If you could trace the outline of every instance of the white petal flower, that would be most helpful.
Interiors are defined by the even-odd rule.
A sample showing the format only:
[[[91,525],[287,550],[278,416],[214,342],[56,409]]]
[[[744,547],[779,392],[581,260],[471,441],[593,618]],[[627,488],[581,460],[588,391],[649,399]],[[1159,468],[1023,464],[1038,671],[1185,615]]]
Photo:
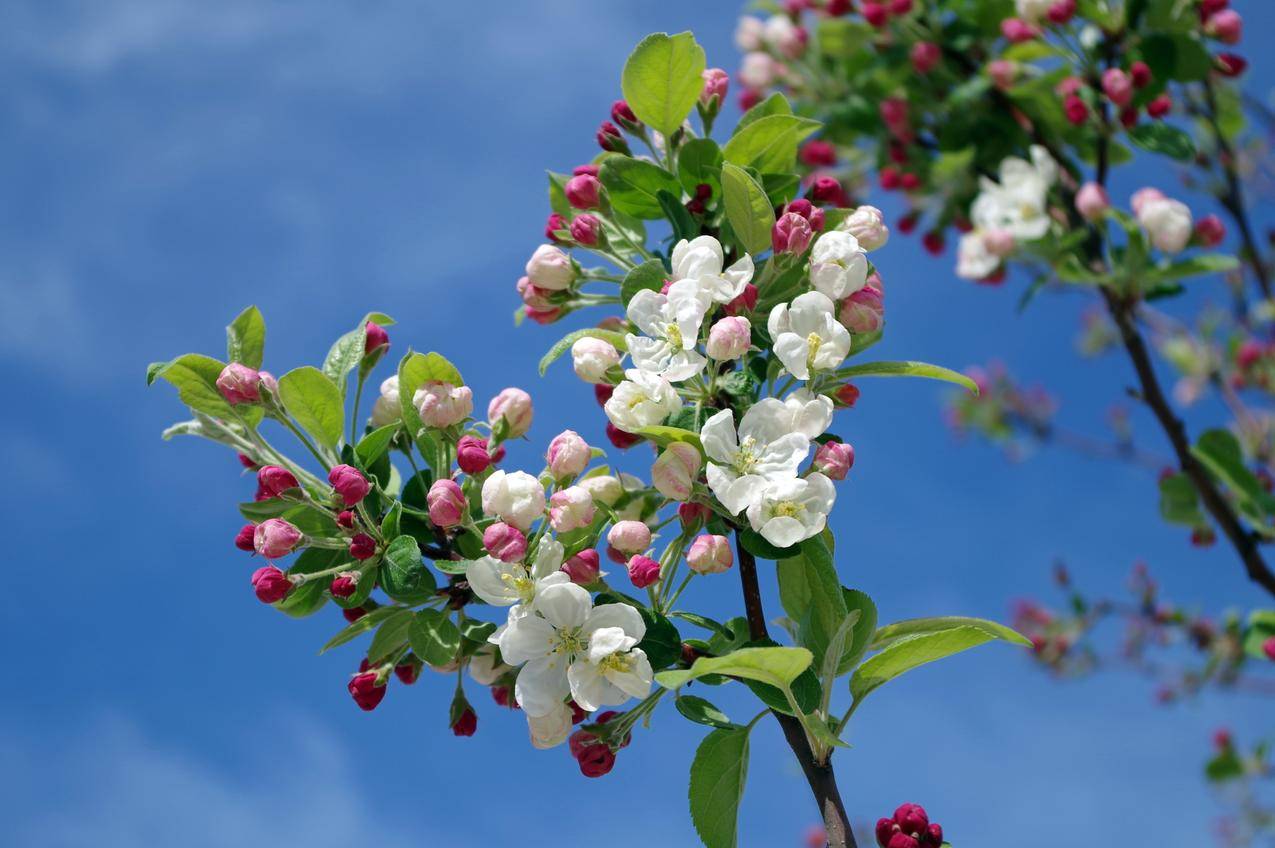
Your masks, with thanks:
[[[626,380],[618,385],[604,407],[609,420],[618,428],[627,432],[635,432],[644,427],[657,425],[682,407],[682,400],[668,380],[661,376],[637,369],[629,369],[626,373]]]
[[[588,638],[582,630],[592,608],[592,601],[587,591],[571,582],[550,585],[538,594],[535,612],[510,620],[499,641],[501,652],[506,662],[515,665],[524,664],[519,672],[515,686],[515,699],[529,716],[547,716],[564,701],[570,690],[567,680],[567,668],[574,658],[586,650]]]
[[[645,634],[645,625],[637,611],[627,604],[608,604],[594,608],[581,630],[588,639],[587,650],[578,656],[568,669],[568,679],[573,699],[584,709],[592,711],[602,706],[622,704],[632,697],[644,697],[649,693],[653,679],[653,671],[644,652],[636,647]]]
[[[862,288],[866,282],[869,267],[866,256],[855,236],[845,231],[833,230],[824,233],[815,241],[810,260],[810,279],[814,289],[835,300],[839,300]]]
[[[1044,21],[1049,10],[1056,0],[1016,0],[1016,9],[1018,16],[1032,23],[1038,24]]]
[[[806,477],[774,481],[767,484],[758,499],[749,506],[747,515],[752,528],[777,547],[788,547],[822,532],[835,499],[835,489],[830,479],[819,473],[812,473]]]
[[[504,562],[490,556],[484,556],[470,562],[466,568],[466,578],[472,590],[484,601],[495,606],[510,606],[519,603],[528,609],[532,608],[537,593],[547,586],[566,581],[566,576],[555,569],[538,575],[539,570],[517,562],[512,563]]]
[[[1164,197],[1149,200],[1141,204],[1136,216],[1139,225],[1143,227],[1153,245],[1163,252],[1171,254],[1179,252],[1187,246],[1193,233],[1193,220],[1189,207],[1179,201]]]
[[[483,645],[475,651],[468,661],[468,670],[471,678],[477,683],[484,686],[490,686],[494,684],[512,668],[505,664],[498,653],[497,646],[489,643]]]
[[[641,289],[630,301],[627,312],[629,318],[646,336],[627,335],[628,348],[634,364],[640,370],[663,377],[671,382],[680,382],[700,373],[707,361],[696,350],[701,325],[711,302],[696,279],[684,279],[673,283],[666,294]]]
[[[701,430],[701,441],[709,460],[706,470],[708,484],[722,505],[732,514],[737,514],[756,500],[769,481],[795,477],[798,468],[808,455],[810,442],[801,432],[793,432],[793,412],[783,402],[773,398],[766,398],[753,406],[743,415],[737,434],[731,410],[722,410],[706,421]]]
[[[772,338],[774,351],[789,373],[801,380],[808,380],[812,372],[836,368],[850,352],[851,338],[849,331],[836,320],[834,302],[821,292],[808,292],[795,298],[791,304],[778,304],[772,310],[768,319],[768,328]]]
[[[555,747],[565,741],[571,733],[573,725],[573,712],[565,703],[561,703],[557,708],[542,716],[527,716],[529,731],[533,747],[540,749],[547,749]]]
[[[958,245],[956,274],[962,278],[976,280],[983,279],[994,273],[1001,263],[1001,259],[988,250],[982,231],[975,230],[962,235]]]
[[[1010,157],[1002,161],[999,171],[999,183],[983,177],[980,192],[971,207],[971,220],[976,230],[991,231],[1004,230],[1023,242],[1036,240],[1047,234],[1051,225],[1047,206],[1049,189],[1057,181],[1057,164],[1042,147],[1033,146],[1031,150],[1032,162],[1016,157]]]
[[[675,246],[671,255],[673,281],[692,280],[698,283],[700,288],[714,303],[726,303],[739,296],[753,276],[754,266],[751,256],[747,253],[723,272],[724,252],[719,240],[711,236],[703,235],[689,241],[683,239]]]
[[[510,473],[498,469],[484,482],[482,490],[482,507],[487,515],[499,517],[503,521],[525,532],[544,512],[545,504],[544,488],[538,479],[526,472],[518,471]]]
[[[402,415],[398,375],[391,375],[380,384],[380,394],[373,406],[371,414],[372,426],[377,428],[400,422]]]
[[[834,404],[830,397],[814,394],[804,387],[789,394],[783,402],[792,415],[791,429],[812,440],[827,431],[831,424],[834,412]]]

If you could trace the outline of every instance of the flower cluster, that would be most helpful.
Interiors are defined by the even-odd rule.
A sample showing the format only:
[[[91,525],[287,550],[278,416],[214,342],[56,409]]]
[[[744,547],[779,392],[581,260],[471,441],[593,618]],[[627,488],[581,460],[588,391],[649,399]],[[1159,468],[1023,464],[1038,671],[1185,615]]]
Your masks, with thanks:
[[[877,843],[882,848],[937,848],[944,844],[943,829],[939,824],[930,821],[926,811],[920,805],[908,803],[902,805],[895,810],[893,816],[879,819],[874,829]]]

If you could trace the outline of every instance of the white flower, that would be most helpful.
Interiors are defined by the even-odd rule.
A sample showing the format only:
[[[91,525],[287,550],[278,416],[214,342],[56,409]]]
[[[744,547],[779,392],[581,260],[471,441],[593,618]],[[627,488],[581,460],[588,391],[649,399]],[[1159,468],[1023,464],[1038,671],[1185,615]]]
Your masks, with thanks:
[[[604,407],[609,420],[619,429],[628,432],[635,432],[644,427],[657,425],[682,407],[682,400],[666,378],[637,369],[629,369],[626,373],[626,380],[618,385]]]
[[[791,304],[777,304],[768,317],[768,328],[772,338],[774,351],[789,373],[801,380],[807,380],[813,371],[832,369],[839,365],[850,352],[851,338],[849,331],[836,320],[834,302],[821,292],[808,292],[795,298]]]
[[[621,356],[614,346],[604,340],[591,337],[579,338],[573,345],[571,350],[574,372],[583,380],[590,383],[600,383],[605,381],[606,371],[619,364]]]
[[[545,505],[544,488],[537,478],[525,472],[517,471],[510,473],[498,469],[484,482],[481,495],[483,510],[487,515],[499,517],[503,521],[525,532],[544,513]]]
[[[1149,200],[1141,204],[1136,216],[1139,225],[1143,227],[1154,246],[1165,253],[1178,253],[1186,247],[1193,233],[1193,222],[1189,207],[1179,201],[1163,197]]]
[[[398,376],[392,375],[384,380],[380,386],[380,395],[374,403],[371,414],[371,422],[373,426],[378,428],[399,422],[401,418],[401,401]]]
[[[555,291],[568,288],[575,279],[575,271],[570,258],[564,251],[552,245],[545,244],[538,247],[528,261],[525,268],[526,275],[537,288]]]
[[[1045,18],[1050,8],[1058,0],[1016,0],[1016,9],[1018,16],[1032,23],[1041,23]]]
[[[555,747],[565,741],[573,730],[573,710],[564,703],[543,716],[526,716],[532,745],[538,749],[547,749]]]
[[[777,52],[789,58],[795,58],[801,55],[805,47],[805,41],[801,32],[788,15],[784,14],[774,14],[766,21],[763,28],[763,39],[767,45]]]
[[[428,427],[445,428],[464,421],[473,411],[472,391],[466,386],[455,386],[445,382],[434,381],[423,384],[413,395],[413,402],[423,423]]]
[[[624,487],[620,480],[613,476],[602,474],[582,478],[577,485],[588,491],[595,501],[612,507],[624,495]]]
[[[803,387],[787,395],[783,402],[791,417],[790,429],[812,440],[825,432],[831,424],[834,412],[834,405],[832,399],[823,395],[816,395]]]
[[[747,253],[723,272],[724,252],[719,240],[711,236],[703,235],[689,241],[683,239],[675,246],[671,255],[672,272],[674,281],[695,280],[712,301],[719,303],[727,303],[740,295],[753,276],[754,266],[751,256]]]
[[[741,52],[755,51],[761,47],[764,28],[764,23],[758,18],[750,16],[741,16],[738,20],[734,36],[736,45]]]
[[[972,231],[963,235],[958,243],[956,272],[958,276],[967,279],[980,280],[992,274],[1001,264],[999,258],[988,250],[982,231]]]
[[[1047,213],[1048,190],[1057,181],[1057,165],[1041,146],[1031,146],[1032,162],[1010,156],[1000,164],[999,183],[984,177],[981,181],[981,191],[971,207],[971,220],[977,230],[991,231],[1006,230],[1018,240],[1031,241],[1042,237],[1049,231],[1051,220]]]
[[[645,626],[637,611],[626,604],[606,604],[594,608],[588,592],[572,583],[561,583],[546,588],[537,599],[535,612],[510,621],[500,639],[501,654],[509,664],[522,665],[514,689],[519,706],[531,717],[544,717],[556,712],[569,694],[583,707],[592,710],[603,703],[617,704],[628,698],[646,695],[653,676],[644,652],[633,647],[645,635]]]
[[[866,251],[876,250],[884,246],[888,241],[889,231],[882,212],[874,206],[864,205],[858,207],[838,225],[837,229],[847,231],[858,240],[860,248]]]
[[[536,596],[545,587],[569,581],[567,575],[559,570],[563,562],[564,548],[558,541],[546,538],[541,541],[531,566],[518,562],[504,562],[488,555],[470,562],[466,568],[466,578],[472,590],[484,601],[495,606],[509,606],[520,604],[525,612],[533,608]]]
[[[819,236],[812,249],[810,264],[810,277],[813,288],[834,300],[839,300],[862,288],[866,282],[868,271],[868,261],[856,237],[847,231],[833,230]]]
[[[489,686],[493,685],[512,668],[503,662],[495,644],[487,643],[479,647],[470,657],[467,667],[471,678],[477,683],[484,686]]]
[[[781,400],[766,398],[749,408],[741,420],[737,434],[732,411],[728,409],[716,413],[705,422],[700,433],[704,450],[710,461],[705,469],[708,484],[718,499],[731,514],[736,514],[750,505],[770,481],[795,477],[798,468],[809,453],[810,442],[806,436],[792,430],[793,412]]]
[[[768,54],[759,50],[745,53],[737,76],[746,88],[755,89],[767,89],[774,83],[779,70],[779,64]]]
[[[835,489],[830,479],[819,473],[812,473],[806,477],[772,481],[765,486],[759,497],[750,504],[747,514],[751,527],[773,545],[785,548],[812,537],[822,531],[835,499]]]
[[[683,279],[672,284],[666,295],[645,289],[636,293],[628,305],[627,316],[646,336],[627,335],[627,345],[634,364],[640,370],[661,376],[672,382],[680,382],[697,374],[705,367],[706,359],[696,351],[700,328],[711,302],[697,280]]]

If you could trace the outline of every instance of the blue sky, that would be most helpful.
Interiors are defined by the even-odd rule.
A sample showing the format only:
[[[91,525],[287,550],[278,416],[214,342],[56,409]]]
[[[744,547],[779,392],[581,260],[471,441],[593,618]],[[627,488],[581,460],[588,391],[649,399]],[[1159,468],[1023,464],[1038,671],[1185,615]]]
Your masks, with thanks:
[[[567,425],[601,444],[604,419],[567,367],[536,377],[537,358],[567,327],[512,329],[513,285],[544,224],[544,168],[566,169],[595,155],[592,133],[618,93],[618,71],[630,47],[648,31],[694,29],[713,64],[732,69],[735,3],[524,3],[482,7],[416,3],[152,2],[8,2],[0,12],[0,146],[0,348],[11,412],[0,420],[4,513],[9,517],[9,587],[0,596],[0,653],[10,671],[0,709],[0,812],[21,846],[269,846],[546,844],[693,845],[685,803],[686,769],[702,729],[663,709],[606,780],[584,781],[564,751],[532,752],[521,717],[500,712],[479,690],[480,733],[456,740],[445,729],[450,680],[429,675],[413,688],[396,687],[373,715],[355,710],[344,688],[356,651],[315,652],[340,623],[334,610],[297,623],[259,605],[246,585],[252,564],[229,545],[252,485],[227,453],[197,441],[159,442],[159,431],[183,412],[167,388],[143,388],[144,364],[189,350],[220,353],[223,325],[248,302],[262,307],[270,329],[266,363],[276,373],[321,359],[330,341],[371,308],[395,315],[394,346],[445,351],[483,400],[508,384],[529,387],[539,404],[527,461]],[[1150,686],[1116,674],[1065,686],[1044,678],[1009,648],[987,648],[892,684],[859,712],[840,760],[840,782],[855,817],[872,820],[908,800],[925,804],[958,846],[1013,844],[1028,831],[1039,848],[1082,845],[1146,814],[1164,848],[1204,845],[1217,808],[1197,777],[1211,729],[1225,722],[1244,737],[1269,731],[1269,706],[1241,696],[1211,697],[1170,710],[1153,707]],[[1145,557],[1169,593],[1212,611],[1264,603],[1223,548],[1197,552],[1157,520],[1154,485],[1144,472],[1047,451],[1012,467],[990,446],[957,444],[938,420],[941,385],[917,381],[864,382],[862,403],[839,424],[859,457],[834,519],[843,580],[874,595],[886,620],[946,612],[1006,618],[1012,598],[1049,592],[1048,566],[1061,555],[1094,590],[1119,591],[1133,561]],[[1061,395],[1063,421],[1094,432],[1130,377],[1122,361],[1079,361],[1072,352],[1080,298],[1051,296],[1017,317],[1014,293],[971,287],[899,236],[876,256],[888,286],[888,333],[879,355],[963,366],[997,357]],[[794,846],[815,812],[779,734],[767,723],[756,733],[741,845]],[[739,603],[733,580],[702,584],[695,602],[724,613]],[[1267,4],[1245,2],[1251,46],[1275,21]],[[1174,188],[1168,170],[1141,167],[1132,181]],[[1265,92],[1275,77],[1259,57],[1251,85]],[[1164,448],[1140,413],[1134,425],[1149,447]]]

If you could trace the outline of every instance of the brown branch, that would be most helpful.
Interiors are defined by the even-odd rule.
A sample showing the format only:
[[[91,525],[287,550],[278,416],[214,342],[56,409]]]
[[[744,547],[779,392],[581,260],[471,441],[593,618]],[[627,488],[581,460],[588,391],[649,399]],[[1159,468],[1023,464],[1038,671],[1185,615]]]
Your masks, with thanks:
[[[837,786],[831,761],[822,764],[817,762],[800,721],[791,716],[772,710],[790,747],[797,759],[807,780],[823,818],[829,848],[857,848],[855,836]],[[743,547],[737,532],[736,537],[739,571],[751,640],[770,639],[758,581],[755,557]]]

